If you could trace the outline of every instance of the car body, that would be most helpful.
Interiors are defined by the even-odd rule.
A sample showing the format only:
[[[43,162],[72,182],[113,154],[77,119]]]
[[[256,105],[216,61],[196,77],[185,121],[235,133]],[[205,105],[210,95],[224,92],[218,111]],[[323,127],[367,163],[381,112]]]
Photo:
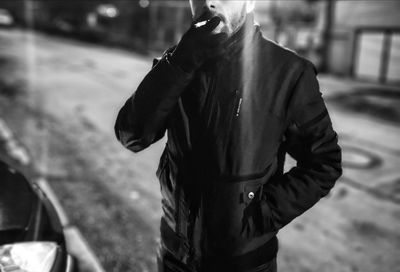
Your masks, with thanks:
[[[68,252],[64,235],[63,225],[61,223],[60,217],[50,200],[39,186],[38,184],[29,181],[20,173],[0,160],[0,185],[2,189],[0,191],[0,271],[53,272],[71,272],[75,271],[74,259]]]

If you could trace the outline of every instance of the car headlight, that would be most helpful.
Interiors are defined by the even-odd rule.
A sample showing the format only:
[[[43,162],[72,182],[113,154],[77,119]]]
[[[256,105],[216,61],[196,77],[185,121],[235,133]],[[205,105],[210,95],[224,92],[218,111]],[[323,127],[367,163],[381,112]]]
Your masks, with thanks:
[[[0,271],[5,272],[11,271],[16,272],[50,272],[56,258],[58,247],[56,243],[50,242],[23,242],[25,243],[7,244],[9,245],[0,246]]]

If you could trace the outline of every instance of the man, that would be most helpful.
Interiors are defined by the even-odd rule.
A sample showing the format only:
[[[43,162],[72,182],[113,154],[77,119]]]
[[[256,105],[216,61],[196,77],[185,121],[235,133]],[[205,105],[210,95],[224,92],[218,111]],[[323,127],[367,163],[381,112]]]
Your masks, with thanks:
[[[160,139],[168,131],[168,141],[160,161],[157,173],[161,185],[163,216],[161,220],[161,243],[158,255],[159,271],[276,271],[277,231],[315,204],[319,199],[327,194],[341,174],[341,151],[320,91],[313,66],[310,62],[262,37],[259,27],[254,24],[253,11],[254,1],[224,1],[190,0],[194,22],[177,45],[166,51],[160,60],[156,61],[133,95],[120,110],[115,126],[116,136],[123,145],[134,152],[139,152]],[[283,171],[285,152],[297,160],[297,165],[287,172]]]

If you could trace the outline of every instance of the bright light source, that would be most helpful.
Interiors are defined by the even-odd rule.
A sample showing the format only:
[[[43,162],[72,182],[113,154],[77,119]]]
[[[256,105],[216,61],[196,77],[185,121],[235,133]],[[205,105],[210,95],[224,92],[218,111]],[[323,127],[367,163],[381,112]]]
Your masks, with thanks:
[[[149,4],[149,0],[140,0],[139,3],[140,7],[145,8],[147,8],[148,7],[150,3]]]
[[[97,7],[97,13],[102,16],[112,18],[116,17],[119,15],[119,11],[118,10],[114,5],[106,4],[102,4]]]
[[[0,271],[13,271],[36,272],[50,272],[56,258],[58,246],[52,242],[26,242],[24,243],[20,243],[5,245],[0,247]]]

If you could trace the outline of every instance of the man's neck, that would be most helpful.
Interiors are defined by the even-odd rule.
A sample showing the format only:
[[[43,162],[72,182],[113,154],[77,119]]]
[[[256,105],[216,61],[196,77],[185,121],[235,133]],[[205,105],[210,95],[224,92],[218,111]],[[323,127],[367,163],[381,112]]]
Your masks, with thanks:
[[[254,18],[254,14],[252,13],[247,13],[245,19],[243,23],[227,40],[225,45],[228,50],[242,47],[243,46],[245,42],[251,42],[253,36],[255,31],[256,31]]]

